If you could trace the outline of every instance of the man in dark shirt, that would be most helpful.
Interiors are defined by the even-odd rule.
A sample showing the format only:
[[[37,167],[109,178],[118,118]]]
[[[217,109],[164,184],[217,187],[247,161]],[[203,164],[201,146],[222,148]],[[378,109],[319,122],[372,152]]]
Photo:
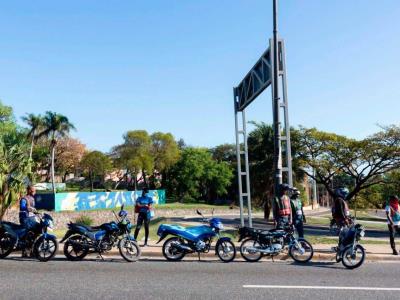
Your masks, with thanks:
[[[149,233],[150,214],[150,210],[153,203],[154,203],[152,198],[148,196],[148,190],[146,187],[144,190],[143,188],[142,196],[137,199],[136,201],[136,205],[138,208],[138,215],[137,224],[134,235],[135,240],[136,240],[142,225],[144,222],[145,232],[145,241],[143,246],[147,246],[147,244]]]

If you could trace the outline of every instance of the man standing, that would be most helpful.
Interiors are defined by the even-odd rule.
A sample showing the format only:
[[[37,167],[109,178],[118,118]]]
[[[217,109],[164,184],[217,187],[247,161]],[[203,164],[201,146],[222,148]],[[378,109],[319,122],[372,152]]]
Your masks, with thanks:
[[[293,188],[291,198],[291,208],[293,216],[293,222],[296,229],[299,237],[300,239],[304,239],[304,232],[303,223],[306,223],[306,219],[304,214],[303,207],[300,197],[300,193],[298,189],[297,188]]]
[[[145,241],[143,246],[147,246],[148,239],[149,233],[149,225],[151,217],[150,216],[150,210],[153,203],[154,203],[152,198],[148,196],[148,189],[144,187],[142,194],[142,196],[137,199],[136,202],[136,210],[138,210],[138,216],[137,223],[134,235],[135,240],[136,240],[142,225],[144,222],[145,232]]]
[[[395,237],[396,231],[399,235],[400,233],[400,219],[399,198],[396,196],[390,196],[387,204],[385,208],[385,210],[387,215],[389,234],[390,232],[390,243],[393,253],[393,255],[399,255],[398,251],[396,250],[395,243]]]
[[[347,202],[346,202],[349,192],[347,188],[337,188],[334,193],[335,197],[334,198],[334,202],[332,210],[332,215],[333,217],[336,221],[338,227],[342,227],[346,225],[349,225],[350,221],[350,213]]]
[[[23,197],[20,200],[20,207],[19,218],[20,224],[27,228],[31,228],[36,222],[35,217],[35,213],[37,212],[35,208],[35,201],[34,197],[36,193],[36,191],[34,187],[30,185],[27,188],[27,194]]]
[[[276,223],[276,228],[281,229],[282,229],[288,225],[292,224],[292,211],[291,206],[290,199],[288,195],[290,189],[289,185],[285,184],[281,184],[279,187],[279,196],[274,198],[274,216]]]

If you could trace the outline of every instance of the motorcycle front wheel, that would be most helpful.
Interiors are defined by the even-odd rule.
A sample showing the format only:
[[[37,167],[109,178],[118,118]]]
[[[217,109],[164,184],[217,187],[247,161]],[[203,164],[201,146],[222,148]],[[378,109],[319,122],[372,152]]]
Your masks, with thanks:
[[[141,254],[141,250],[136,241],[130,239],[124,238],[119,241],[118,246],[119,252],[122,257],[127,261],[129,262],[133,262],[137,261],[140,257]]]
[[[16,242],[15,240],[9,233],[5,232],[6,233],[0,234],[0,259],[6,258],[13,250]]]
[[[73,261],[79,261],[83,259],[88,253],[89,251],[88,247],[84,247],[85,240],[82,236],[78,235],[73,235],[75,236],[72,236],[65,242],[64,247],[64,254],[68,260]]]
[[[256,248],[260,248],[261,246],[256,240],[252,238],[249,238],[245,240],[241,243],[240,250],[241,255],[246,261],[251,262],[255,262],[259,261],[262,257],[262,253],[261,252],[256,250]]]
[[[33,252],[35,256],[39,261],[46,262],[48,261],[56,255],[58,247],[58,243],[55,237],[49,236],[45,237],[41,235],[35,242],[33,246]]]
[[[172,237],[165,241],[165,242],[162,249],[163,255],[168,261],[179,261],[183,259],[183,258],[186,254],[184,251],[180,250],[179,251],[175,245],[181,244],[180,238],[176,237]]]
[[[236,249],[234,244],[230,241],[222,241],[216,244],[216,252],[220,260],[224,262],[229,262],[233,261],[236,255]]]
[[[311,260],[313,256],[314,253],[312,245],[306,240],[302,239],[297,241],[299,242],[298,243],[292,244],[289,249],[289,254],[294,261],[301,263],[305,263]]]
[[[363,263],[365,259],[366,254],[364,248],[360,245],[356,245],[354,248],[354,252],[352,246],[347,247],[343,252],[342,259],[342,263],[346,268],[350,269],[354,269],[360,267]]]

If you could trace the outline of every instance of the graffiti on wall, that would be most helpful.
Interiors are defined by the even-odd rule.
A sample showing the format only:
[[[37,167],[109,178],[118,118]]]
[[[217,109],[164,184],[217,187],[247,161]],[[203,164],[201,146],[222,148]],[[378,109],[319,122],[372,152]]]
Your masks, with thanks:
[[[142,191],[123,191],[119,192],[81,192],[59,193],[55,194],[55,211],[74,211],[91,210],[120,207],[123,203],[126,206],[133,206],[142,193]],[[149,195],[153,200],[155,204],[165,204],[165,190],[150,190]]]

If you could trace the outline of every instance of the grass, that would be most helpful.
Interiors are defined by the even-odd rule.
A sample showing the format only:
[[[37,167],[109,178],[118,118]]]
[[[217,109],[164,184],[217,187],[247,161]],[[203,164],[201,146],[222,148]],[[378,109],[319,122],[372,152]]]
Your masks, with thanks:
[[[305,238],[306,239],[312,244],[329,244],[336,245],[338,242],[338,237],[315,236],[311,235],[306,235]],[[360,244],[381,245],[389,245],[389,241],[377,240],[373,240],[363,239]]]
[[[310,225],[318,225],[329,226],[330,218],[326,217],[307,217],[307,224]],[[372,223],[364,222],[358,218],[357,217],[357,222],[361,224],[368,230],[368,229],[385,230],[387,229],[387,226],[385,222],[379,223],[378,224]]]

